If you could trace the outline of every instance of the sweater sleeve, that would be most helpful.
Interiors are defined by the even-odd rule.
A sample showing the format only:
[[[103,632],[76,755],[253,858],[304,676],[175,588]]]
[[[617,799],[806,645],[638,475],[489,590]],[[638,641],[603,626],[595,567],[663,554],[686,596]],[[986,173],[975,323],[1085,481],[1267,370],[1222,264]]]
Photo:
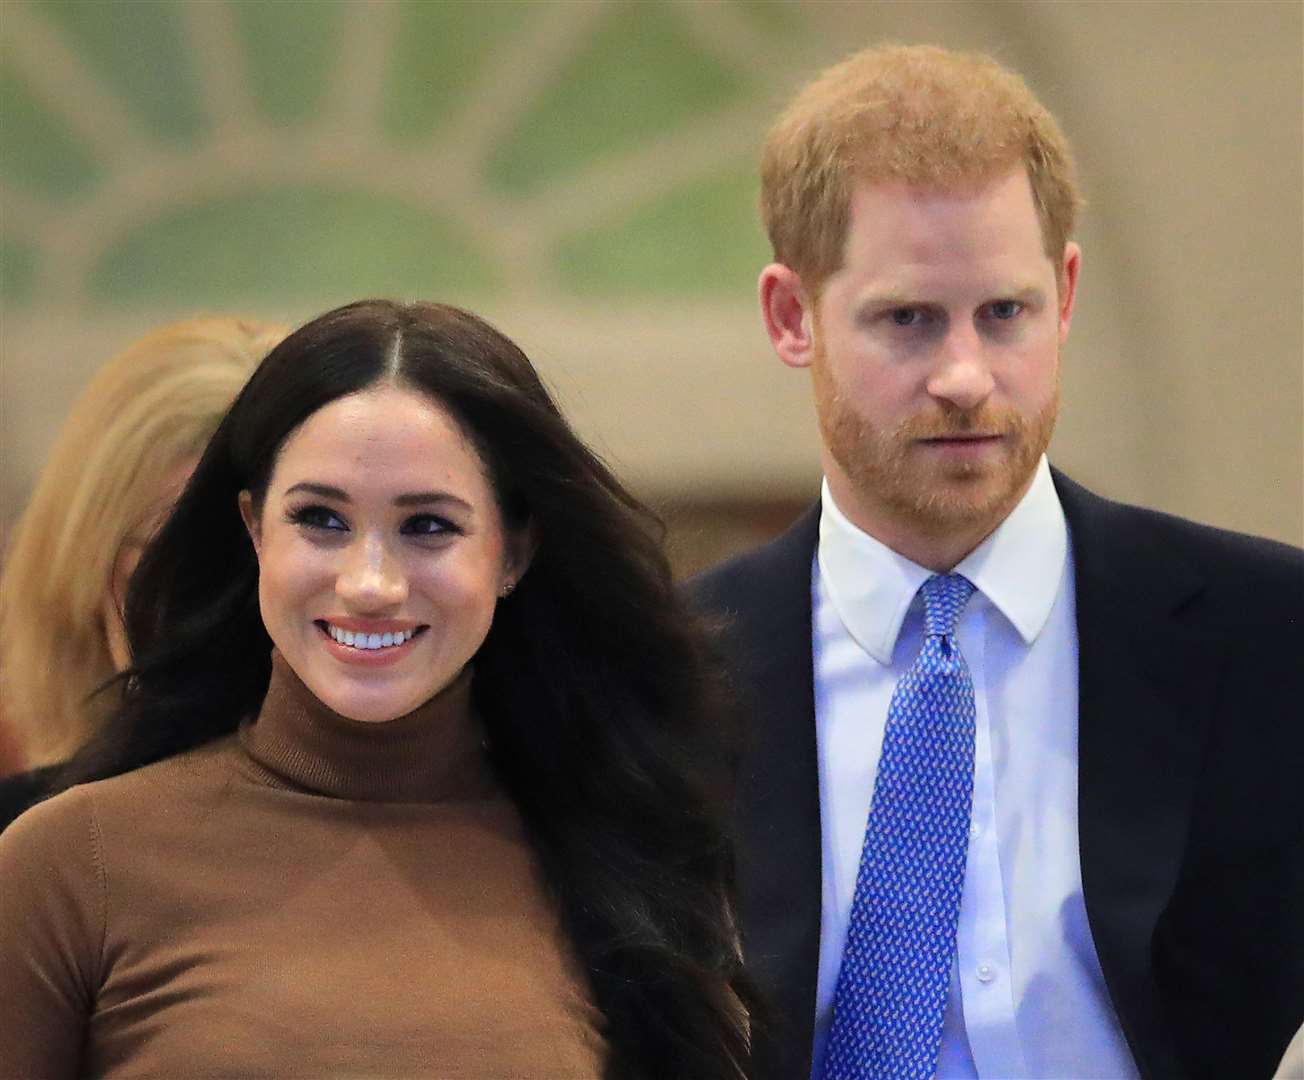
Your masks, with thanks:
[[[0,1010],[0,1076],[52,1080],[78,1076],[87,1026],[100,981],[105,924],[106,890],[91,799],[85,789],[73,789],[22,814],[0,837],[0,981],[4,1005]]]

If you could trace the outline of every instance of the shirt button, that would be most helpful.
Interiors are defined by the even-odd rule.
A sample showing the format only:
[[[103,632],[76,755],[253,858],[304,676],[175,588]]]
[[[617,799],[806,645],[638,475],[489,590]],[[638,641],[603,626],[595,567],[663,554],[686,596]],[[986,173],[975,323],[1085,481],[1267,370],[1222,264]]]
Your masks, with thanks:
[[[993,966],[987,963],[983,963],[977,966],[977,976],[980,981],[984,983],[989,983],[997,976]]]
[[[971,838],[977,838],[981,831],[980,826],[975,822],[969,826],[969,834]]]

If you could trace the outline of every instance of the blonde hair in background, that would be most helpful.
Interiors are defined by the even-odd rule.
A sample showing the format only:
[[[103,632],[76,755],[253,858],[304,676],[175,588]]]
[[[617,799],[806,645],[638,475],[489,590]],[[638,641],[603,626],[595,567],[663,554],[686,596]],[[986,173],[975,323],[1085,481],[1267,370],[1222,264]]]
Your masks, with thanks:
[[[104,615],[115,566],[124,547],[159,509],[160,489],[183,464],[200,454],[225,412],[260,360],[286,333],[281,327],[230,317],[207,317],[183,321],[152,332],[109,361],[93,378],[72,408],[14,532],[0,578],[0,681],[4,717],[25,741],[30,766],[50,764],[69,757],[114,706],[111,692],[87,699],[117,671]]]
[[[934,46],[887,45],[863,50],[823,72],[801,91],[770,129],[763,147],[760,206],[776,260],[797,272],[806,288],[817,296],[827,278],[841,267],[853,186],[890,180],[949,189],[998,178],[1022,162],[1028,173],[1042,229],[1046,253],[1058,266],[1081,204],[1068,142],[1054,119],[1019,76],[985,55],[954,52]]]

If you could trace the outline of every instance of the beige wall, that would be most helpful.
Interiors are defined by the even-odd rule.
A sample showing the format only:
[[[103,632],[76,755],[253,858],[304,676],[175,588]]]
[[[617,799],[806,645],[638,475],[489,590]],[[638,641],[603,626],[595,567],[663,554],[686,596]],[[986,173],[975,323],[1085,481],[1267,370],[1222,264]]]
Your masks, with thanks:
[[[1059,65],[1028,57],[1024,67],[1052,99],[1077,142],[1092,201],[1082,238],[1088,254],[1078,322],[1070,353],[1066,413],[1055,448],[1062,461],[1108,492],[1202,520],[1299,543],[1304,537],[1304,272],[1302,268],[1304,168],[1301,158],[1301,6],[1294,3],[1252,5],[1174,3],[1138,5],[1125,17],[1111,17],[1113,5],[1045,5],[1035,8],[1042,30],[1064,48]]]
[[[1051,452],[1057,463],[1103,493],[1298,544],[1304,541],[1304,193],[1301,6],[1298,2],[972,2],[795,5],[802,33],[767,37],[732,4],[677,3],[672,10],[697,39],[761,87],[740,105],[686,123],[617,161],[587,168],[561,189],[496,213],[497,202],[476,202],[486,236],[496,224],[519,232],[616,208],[665,181],[753,154],[767,120],[795,86],[852,47],[879,39],[922,40],[992,51],[1020,69],[1061,118],[1078,152],[1090,205],[1079,237],[1086,253],[1078,312],[1066,359],[1064,416]],[[607,303],[552,291],[546,273],[475,304],[528,348],[583,431],[641,491],[657,500],[802,500],[816,491],[818,468],[808,386],[771,357],[751,296],[759,259],[718,295],[699,299],[652,293]],[[0,307],[0,522],[15,518],[61,419],[89,372],[143,328],[188,312],[165,307],[88,311],[72,299],[46,298],[34,305]],[[549,4],[535,51],[523,47],[503,61],[504,80],[526,60],[536,67],[516,83],[543,82],[537,65],[560,61],[568,25],[592,23],[603,4]],[[308,317],[326,304],[269,295],[258,313],[293,321]],[[0,46],[22,50],[31,12],[23,19],[0,19]],[[0,229],[32,205],[0,182]]]

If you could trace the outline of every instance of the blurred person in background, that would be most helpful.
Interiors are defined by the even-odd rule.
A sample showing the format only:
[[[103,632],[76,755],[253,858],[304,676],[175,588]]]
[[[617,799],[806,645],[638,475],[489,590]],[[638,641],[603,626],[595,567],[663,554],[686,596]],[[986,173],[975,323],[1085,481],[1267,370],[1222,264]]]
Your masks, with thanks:
[[[1099,498],[1051,467],[1045,454],[1058,413],[1061,351],[1068,336],[1082,256],[1072,234],[1079,201],[1069,146],[1058,124],[1018,75],[988,57],[923,46],[883,46],[856,54],[807,85],[773,125],[763,150],[761,206],[775,256],[759,277],[763,321],[780,360],[811,375],[825,478],[821,500],[784,536],[713,571],[695,584],[705,606],[726,618],[726,646],[753,697],[738,795],[739,911],[747,963],[784,1023],[754,1047],[755,1075],[776,1080],[1013,1077],[1268,1077],[1304,1013],[1304,563],[1300,550]]]
[[[127,585],[143,548],[165,518],[217,425],[253,369],[286,331],[273,325],[234,317],[202,317],[155,329],[100,368],[74,405],[11,538],[0,581],[0,721],[21,746],[29,770],[0,781],[0,830],[39,795],[42,786],[119,704],[119,687],[95,693],[130,662],[122,618]]]
[[[747,1075],[747,994],[728,886],[725,711],[706,641],[673,584],[654,521],[571,431],[523,353],[493,328],[458,308],[370,300],[327,313],[295,332],[269,354],[222,421],[173,512],[146,550],[127,595],[126,627],[133,660],[116,713],[64,773],[80,783],[27,811],[0,838],[0,965],[7,995],[0,1016],[0,1076],[328,1075],[736,1080]]]
[[[0,718],[0,785],[9,777],[22,772],[26,767],[26,756],[23,748],[12,728]],[[0,830],[4,823],[18,811],[10,811],[0,808]],[[0,802],[3,802],[4,795],[0,795]]]

